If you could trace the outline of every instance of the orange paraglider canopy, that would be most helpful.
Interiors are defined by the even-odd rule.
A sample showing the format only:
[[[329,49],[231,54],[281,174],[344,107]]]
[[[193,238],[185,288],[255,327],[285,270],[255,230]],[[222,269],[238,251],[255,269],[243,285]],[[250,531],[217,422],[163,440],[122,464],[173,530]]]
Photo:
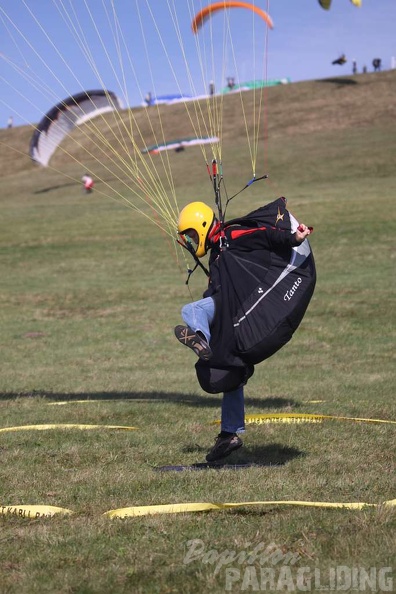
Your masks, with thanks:
[[[252,10],[264,20],[271,29],[273,28],[273,23],[271,17],[263,10],[251,3],[240,1],[223,1],[219,2],[215,2],[204,8],[196,14],[192,22],[191,26],[194,33],[197,33],[199,29],[207,19],[211,17],[212,14],[218,11],[230,8],[244,8]]]

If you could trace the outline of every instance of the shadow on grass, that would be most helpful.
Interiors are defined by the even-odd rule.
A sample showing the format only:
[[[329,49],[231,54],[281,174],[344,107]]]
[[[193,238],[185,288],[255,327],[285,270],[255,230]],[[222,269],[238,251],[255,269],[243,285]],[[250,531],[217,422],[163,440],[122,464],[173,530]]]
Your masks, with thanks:
[[[304,452],[296,448],[282,445],[282,444],[275,443],[261,446],[246,446],[225,459],[227,465],[233,464],[240,465],[246,465],[251,464],[259,466],[282,466],[294,459],[306,455]],[[191,444],[181,449],[183,453],[207,453],[208,449],[196,444]]]
[[[316,82],[324,83],[322,82],[328,83],[332,83],[337,84],[341,87],[345,85],[354,85],[359,83],[355,80],[350,78],[339,78],[336,77],[332,78],[319,79]]]
[[[42,398],[51,402],[99,401],[125,401],[148,402],[167,402],[194,407],[221,407],[222,395],[205,395],[177,393],[155,392],[109,392],[87,393],[55,393],[39,390],[37,391],[16,393],[10,392],[6,392],[0,393],[0,401],[14,400],[20,398]],[[272,397],[264,398],[250,397],[246,396],[245,401],[246,405],[254,406],[261,409],[291,407],[298,407],[299,403],[288,397]]]
[[[275,443],[262,446],[245,447],[242,451],[235,453],[235,459],[238,464],[249,463],[247,462],[268,466],[282,466],[296,458],[306,456],[306,453],[296,448]]]
[[[43,188],[39,190],[34,191],[33,194],[40,194],[45,193],[62,188],[63,188],[71,186],[77,186],[76,182],[68,182],[70,183],[60,184],[56,185],[45,188]],[[80,184],[79,184],[77,185],[82,185]]]

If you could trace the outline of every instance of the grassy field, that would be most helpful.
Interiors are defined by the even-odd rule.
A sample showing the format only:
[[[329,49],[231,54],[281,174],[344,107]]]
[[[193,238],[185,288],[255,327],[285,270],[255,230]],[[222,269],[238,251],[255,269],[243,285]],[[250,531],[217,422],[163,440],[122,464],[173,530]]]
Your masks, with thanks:
[[[197,271],[191,281],[191,295],[185,285],[185,266],[177,262],[163,235],[149,221],[102,195],[100,182],[91,196],[83,195],[80,185],[81,167],[62,153],[54,155],[54,167],[68,176],[34,167],[26,156],[31,129],[25,127],[0,131],[1,193],[0,286],[1,354],[0,400],[1,428],[35,424],[64,423],[134,426],[134,431],[61,429],[1,433],[0,505],[11,506],[44,504],[73,510],[73,515],[29,520],[4,513],[0,518],[0,594],[189,593],[237,591],[321,591],[322,586],[342,591],[396,591],[396,508],[380,504],[396,498],[395,469],[395,424],[342,421],[249,425],[244,438],[245,447],[230,458],[230,463],[253,462],[262,466],[238,470],[158,472],[156,466],[202,462],[216,435],[222,397],[201,392],[194,373],[194,355],[174,340],[173,327],[180,322],[180,306],[202,294],[206,279]],[[395,288],[394,261],[396,162],[395,71],[296,84],[268,89],[268,152],[265,167],[271,179],[254,185],[231,203],[229,216],[241,214],[284,194],[293,213],[315,229],[311,242],[317,266],[318,285],[303,323],[288,346],[258,367],[246,390],[246,414],[295,412],[396,421],[394,355]],[[277,505],[244,506],[230,510],[110,519],[103,512],[123,507],[190,502],[252,502],[256,501],[365,502],[379,505],[356,510]],[[195,199],[211,201],[211,189],[198,147],[170,155],[179,204]],[[237,104],[231,95],[225,105],[225,174],[230,190],[242,187],[248,179],[246,142],[237,118]],[[168,108],[167,125],[181,125],[180,106]],[[68,139],[64,145],[78,160],[83,158]],[[245,558],[241,554],[261,550],[267,555]],[[111,177],[88,162],[96,175]]]

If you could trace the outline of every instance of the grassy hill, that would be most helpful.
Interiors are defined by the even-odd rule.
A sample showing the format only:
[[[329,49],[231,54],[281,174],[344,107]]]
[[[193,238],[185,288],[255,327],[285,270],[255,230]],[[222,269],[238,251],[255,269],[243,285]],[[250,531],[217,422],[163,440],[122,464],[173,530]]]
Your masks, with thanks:
[[[362,74],[351,77],[338,77],[271,87],[264,90],[262,124],[268,136],[269,151],[273,141],[276,147],[279,141],[286,143],[293,139],[312,134],[340,133],[345,134],[356,129],[374,129],[388,127],[396,118],[394,101],[396,82],[396,71],[386,71],[381,73]],[[1,176],[12,175],[17,172],[36,170],[36,166],[25,159],[28,152],[32,129],[28,125],[0,131],[0,161],[2,165]],[[224,144],[246,144],[246,132],[242,115],[240,94],[223,96],[223,124]],[[159,107],[165,139],[190,137],[194,132],[183,104]],[[153,129],[159,131],[159,120],[157,108],[134,108],[133,112],[137,127],[147,145],[154,143]],[[84,126],[82,132],[78,130],[73,133],[73,141],[64,141],[64,149],[79,161],[87,161],[86,150],[93,151],[96,145],[86,139]],[[259,92],[246,92],[242,94],[247,123],[253,121],[254,100],[257,108],[260,97]],[[113,132],[119,128],[118,118],[108,115],[103,117],[101,132],[109,143],[114,143]],[[60,168],[72,159],[58,151],[50,165]],[[122,119],[128,130],[130,122],[129,109],[122,112]],[[206,119],[205,101],[200,101]],[[188,107],[195,121],[194,108]],[[139,135],[135,128],[134,132],[139,142]],[[97,124],[102,118],[93,121]]]
[[[195,378],[194,355],[175,340],[173,333],[183,304],[201,295],[207,280],[197,271],[186,288],[186,263],[151,221],[127,208],[116,196],[136,200],[128,187],[127,167],[116,168],[109,145],[107,159],[94,160],[98,148],[87,135],[95,120],[67,137],[48,168],[39,168],[26,156],[32,131],[28,126],[0,131],[1,222],[0,245],[0,339],[1,359],[0,392],[1,428],[66,423],[136,427],[132,431],[59,429],[1,431],[1,512],[0,590],[12,594],[224,592],[231,576],[230,592],[250,589],[263,568],[273,572],[267,591],[281,591],[280,573],[314,593],[327,586],[350,592],[356,584],[344,581],[353,571],[369,592],[390,585],[377,577],[395,561],[396,507],[382,504],[395,499],[395,423],[338,420],[247,425],[243,448],[229,459],[230,463],[252,462],[258,466],[237,470],[159,472],[157,467],[202,462],[218,430],[214,423],[220,416],[221,396],[202,393]],[[257,174],[269,173],[269,180],[252,186],[230,203],[229,216],[240,214],[284,194],[294,215],[315,228],[311,240],[318,273],[317,287],[306,316],[291,342],[256,369],[246,388],[246,414],[303,413],[396,422],[394,358],[394,258],[396,171],[395,71],[292,84],[267,89]],[[229,195],[241,188],[251,177],[251,164],[238,95],[224,97],[224,174]],[[199,147],[168,155],[178,206],[196,198],[212,203],[212,190]],[[102,514],[114,508],[186,502],[263,502],[254,505],[203,513],[183,513],[112,520]],[[161,107],[166,138],[191,136],[183,105]],[[8,513],[24,504],[58,506],[74,511],[70,516],[31,519]],[[368,503],[364,510],[277,504],[277,502]],[[153,140],[145,108],[133,111],[147,145]],[[100,124],[100,132],[111,145],[118,124],[110,113]],[[85,168],[93,171],[97,182],[92,196],[83,194],[80,179]],[[275,557],[246,560],[241,554],[257,547]],[[194,538],[205,548],[193,559],[185,557]],[[244,93],[247,119],[252,120],[253,94]],[[162,175],[159,156],[153,156],[152,173]],[[129,125],[131,115],[126,110],[121,116]],[[149,110],[156,128],[156,110]]]

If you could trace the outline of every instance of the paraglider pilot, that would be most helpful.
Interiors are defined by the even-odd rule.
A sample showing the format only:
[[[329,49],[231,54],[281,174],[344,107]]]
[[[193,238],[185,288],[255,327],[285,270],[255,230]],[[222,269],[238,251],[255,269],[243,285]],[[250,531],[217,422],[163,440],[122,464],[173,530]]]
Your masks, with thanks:
[[[332,60],[332,65],[344,65],[347,61],[345,54],[342,54],[341,56],[333,61]]]
[[[294,234],[271,226],[254,228],[240,224],[226,224],[222,227],[211,208],[202,202],[193,202],[184,207],[178,217],[178,234],[181,239],[193,246],[197,258],[201,258],[210,250],[209,267],[209,283],[202,299],[188,304],[182,308],[181,315],[186,325],[175,326],[175,335],[182,344],[192,349],[199,359],[196,365],[197,375],[200,367],[211,364],[216,358],[211,346],[212,334],[217,322],[224,317],[222,312],[229,302],[228,295],[231,290],[219,264],[224,243],[235,258],[248,257],[265,267],[265,253],[277,248],[290,251],[292,247],[301,244],[310,233],[310,229],[304,225],[300,225]],[[223,392],[221,412],[221,431],[205,459],[209,462],[214,462],[227,456],[242,446],[243,442],[238,434],[244,432],[244,386],[253,372],[253,367],[236,368],[231,366],[228,371],[226,381],[218,384],[223,386],[223,390],[213,390],[214,393]],[[232,342],[232,337],[224,336],[227,345]],[[220,333],[228,332],[222,325]]]
[[[235,78],[233,77],[227,77],[227,88],[228,86],[229,90],[233,90],[235,86]]]
[[[82,176],[82,180],[84,187],[84,189],[86,193],[91,193],[93,190],[94,182],[91,176],[87,173],[86,173]]]
[[[381,59],[379,58],[374,58],[372,62],[373,67],[374,71],[374,72],[381,71]]]

